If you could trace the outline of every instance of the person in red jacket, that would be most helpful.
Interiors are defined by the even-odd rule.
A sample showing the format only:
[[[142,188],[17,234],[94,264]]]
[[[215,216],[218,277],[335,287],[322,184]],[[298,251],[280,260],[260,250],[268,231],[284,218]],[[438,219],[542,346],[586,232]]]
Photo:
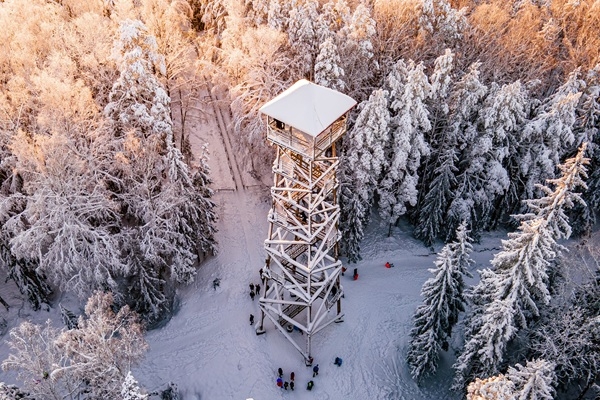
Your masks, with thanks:
[[[357,280],[359,275],[358,274],[358,269],[356,268],[354,269],[353,280]]]
[[[284,387],[283,386],[283,382],[281,378],[277,378],[277,386],[280,388]]]

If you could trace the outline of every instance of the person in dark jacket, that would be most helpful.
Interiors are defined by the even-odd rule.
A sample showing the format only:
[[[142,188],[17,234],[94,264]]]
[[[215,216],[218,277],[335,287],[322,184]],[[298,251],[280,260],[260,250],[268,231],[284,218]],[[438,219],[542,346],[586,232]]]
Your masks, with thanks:
[[[290,388],[293,392],[295,385],[294,381],[293,380],[291,383],[290,381]]]
[[[336,357],[334,362],[335,366],[336,364],[339,368],[342,364],[342,359],[340,357]]]
[[[307,386],[307,390],[310,390],[308,391],[312,390],[313,386],[314,386],[314,382],[312,380],[308,382]]]
[[[281,378],[283,374],[283,372],[282,368],[278,368],[278,376]]]
[[[291,372],[290,376],[290,380],[293,382],[295,378],[295,373],[293,372]]]
[[[319,367],[318,364],[314,366],[313,369],[313,377],[317,376],[319,371]]]
[[[285,382],[284,383],[284,389],[287,390],[288,390],[289,384],[287,381]]]
[[[254,324],[254,315],[252,314],[250,314],[250,319],[249,317],[250,325],[252,325]]]
[[[251,291],[250,294],[250,296],[253,302],[255,296],[255,292],[253,291]]]

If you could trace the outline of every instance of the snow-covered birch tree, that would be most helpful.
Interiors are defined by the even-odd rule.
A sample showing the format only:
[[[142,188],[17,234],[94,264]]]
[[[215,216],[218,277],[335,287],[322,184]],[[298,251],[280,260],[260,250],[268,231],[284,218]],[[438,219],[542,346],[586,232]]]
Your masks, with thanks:
[[[448,341],[451,336],[452,330],[458,319],[459,313],[465,310],[466,300],[464,296],[465,285],[463,276],[470,276],[469,267],[475,262],[471,259],[472,245],[464,221],[456,232],[457,240],[444,246],[440,252],[435,262],[436,268],[429,271],[435,276],[427,280],[423,286],[421,294],[424,298],[424,303],[418,307],[413,317],[414,326],[411,331],[407,359],[413,378],[418,381],[436,370],[440,351],[448,351]]]
[[[119,398],[122,385],[128,371],[140,361],[147,348],[143,335],[143,329],[136,314],[130,311],[126,305],[117,312],[113,312],[113,296],[109,293],[96,292],[89,299],[85,308],[85,317],[80,317],[77,328],[69,330],[65,328],[58,330],[48,322],[44,327],[25,322],[11,331],[9,344],[11,351],[7,359],[2,362],[3,370],[16,370],[19,378],[34,398],[62,400],[66,398],[76,398],[85,394],[89,398],[101,398],[112,399]]]

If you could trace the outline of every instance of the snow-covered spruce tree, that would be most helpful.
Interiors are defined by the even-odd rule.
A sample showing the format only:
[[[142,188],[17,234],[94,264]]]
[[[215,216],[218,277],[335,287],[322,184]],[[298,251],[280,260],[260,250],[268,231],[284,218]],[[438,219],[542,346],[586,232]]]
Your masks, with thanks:
[[[553,386],[555,380],[554,363],[541,359],[527,361],[525,366],[518,364],[514,367],[509,367],[506,375],[507,379],[513,383],[515,387],[514,397],[518,399],[537,400],[550,400],[554,399],[554,390]]]
[[[148,394],[142,394],[138,383],[130,371],[129,371],[123,382],[121,389],[121,396],[122,400],[144,400],[148,399]]]
[[[418,192],[417,187],[419,178],[418,171],[422,157],[429,155],[430,148],[425,138],[425,133],[431,129],[428,111],[424,102],[431,89],[428,79],[424,72],[423,64],[416,65],[410,60],[407,66],[401,59],[396,65],[388,77],[387,82],[390,89],[391,127],[391,135],[386,147],[386,158],[392,161],[384,166],[383,176],[377,188],[379,213],[383,221],[389,225],[389,232],[400,216],[406,213],[408,207],[416,205]]]
[[[360,112],[352,130],[346,135],[340,165],[340,179],[341,185],[340,206],[341,210],[340,225],[342,251],[351,263],[360,260],[360,242],[363,237],[363,228],[368,223],[377,180],[381,172],[384,161],[384,146],[388,139],[388,127],[390,119],[387,100],[387,92],[381,89],[373,92],[369,99],[359,105]]]
[[[588,190],[582,194],[587,207],[575,206],[570,214],[570,218],[573,222],[574,234],[581,234],[586,235],[591,232],[600,212],[600,63],[586,73],[586,87],[582,94],[577,111],[577,120],[574,127],[575,141],[577,145],[584,141],[589,143],[588,152],[590,160],[589,175],[587,180]]]
[[[454,85],[450,94],[450,108],[448,132],[444,135],[455,140],[456,146],[459,150],[456,177],[456,185],[453,191],[452,198],[447,213],[447,230],[446,235],[451,234],[461,222],[466,220],[473,231],[474,236],[477,237],[480,228],[477,220],[478,203],[486,196],[482,192],[486,188],[474,187],[480,177],[484,173],[482,161],[477,159],[480,153],[490,150],[491,144],[483,140],[479,141],[480,133],[477,128],[477,119],[478,113],[488,92],[488,88],[480,81],[480,63],[471,64],[468,72]]]
[[[474,262],[471,258],[472,246],[464,221],[459,227],[456,233],[457,241],[444,246],[435,261],[436,269],[429,270],[436,276],[427,280],[423,286],[421,294],[424,298],[424,303],[418,307],[413,318],[414,326],[410,334],[411,338],[408,350],[407,359],[413,378],[418,381],[429,374],[434,372],[437,367],[440,350],[448,351],[448,340],[457,321],[460,312],[465,311],[464,282],[463,275],[471,276],[468,269]]]
[[[442,229],[445,237],[447,232],[443,228],[448,206],[452,198],[453,190],[456,184],[456,164],[458,160],[455,139],[449,130],[445,129],[449,109],[448,102],[448,94],[452,80],[452,73],[454,65],[454,54],[447,48],[445,53],[436,59],[434,65],[434,70],[430,78],[431,86],[430,97],[426,105],[430,111],[432,128],[429,135],[431,151],[422,168],[422,175],[419,185],[419,196],[417,205],[412,216],[415,226],[415,236],[424,241],[427,246],[431,245],[435,239],[441,236]]]
[[[346,92],[352,97],[358,99],[366,98],[372,85],[366,83],[373,77],[375,72],[379,69],[379,65],[374,61],[374,55],[373,42],[376,36],[376,23],[371,14],[371,9],[361,2],[354,11],[351,18],[347,21],[338,33],[338,47],[341,60],[341,66],[344,70],[346,75]],[[340,11],[342,13],[343,6],[342,4]]]
[[[331,38],[329,38],[319,45],[319,53],[316,59],[314,77],[315,75],[315,83],[332,89],[338,91],[343,92],[345,88],[344,77],[344,70],[339,66],[340,62],[340,58],[338,54],[337,47]]]
[[[295,53],[294,58],[299,71],[300,75],[312,81],[314,75],[316,58],[319,51],[319,44],[317,34],[323,32],[323,27],[316,26],[319,21],[318,14],[319,4],[317,0],[307,0],[299,4],[297,4],[290,10],[287,31],[289,43]]]
[[[574,142],[573,126],[576,120],[576,109],[585,83],[580,78],[580,70],[576,69],[569,76],[566,82],[560,87],[538,107],[536,114],[523,128],[520,141],[522,142],[520,158],[520,168],[521,180],[524,182],[520,199],[530,199],[536,197],[536,185],[541,182],[554,177],[555,170],[561,159],[567,154]]]
[[[215,252],[214,236],[216,215],[210,196],[208,170],[203,160],[197,172],[189,171],[179,150],[174,146],[171,120],[169,112],[169,99],[153,71],[161,69],[162,58],[157,54],[155,41],[140,21],[126,20],[121,23],[120,39],[115,42],[120,75],[113,87],[105,113],[111,121],[120,145],[114,168],[121,179],[115,194],[125,211],[121,225],[121,234],[123,249],[126,259],[130,293],[129,301],[144,318],[151,322],[156,321],[169,309],[173,283],[187,283],[194,279],[197,244],[206,252]]]
[[[495,206],[492,215],[488,215],[482,223],[482,229],[494,227],[499,220],[508,215],[519,205],[519,174],[521,138],[521,130],[527,121],[530,101],[528,90],[520,81],[498,87],[493,85],[482,109],[479,114],[479,123],[486,136],[494,139],[494,150],[488,153],[491,157],[487,162],[499,175],[499,184],[487,179],[486,184],[491,186],[490,191],[496,195],[488,198],[488,203],[492,201]]]
[[[321,23],[318,25],[322,27],[327,27],[327,31],[323,33],[329,34],[340,32],[344,27],[350,23],[352,16],[350,8],[346,0],[329,0],[327,3],[323,4],[319,17]],[[322,32],[318,35],[321,42],[323,42],[326,38]]]
[[[588,159],[584,157],[585,143],[580,149],[576,157],[568,160],[560,166],[562,177],[548,182],[555,185],[554,191],[540,184],[540,188],[548,196],[527,202],[535,213],[517,216],[522,221],[518,232],[509,234],[509,239],[503,241],[503,250],[495,255],[491,262],[493,269],[483,270],[481,281],[473,290],[473,311],[467,323],[464,348],[454,365],[455,373],[454,389],[463,390],[466,382],[476,377],[483,377],[497,374],[504,357],[507,345],[520,328],[524,328],[533,317],[539,316],[538,304],[548,304],[550,297],[548,286],[548,274],[551,263],[563,248],[556,241],[570,236],[570,229],[564,210],[580,199],[579,195],[573,192],[577,186],[585,186],[583,179],[586,175],[586,166]]]
[[[143,335],[143,330],[136,315],[125,306],[116,313],[112,311],[113,299],[112,294],[97,292],[91,296],[86,305],[85,312],[86,316],[79,319],[78,327],[71,330],[53,328],[49,321],[44,327],[25,322],[11,331],[9,344],[11,351],[7,359],[2,362],[2,369],[7,370],[16,370],[19,378],[33,398],[61,400],[67,398],[114,399],[119,398],[121,387],[127,371],[140,360],[147,348]]]
[[[418,211],[418,220],[414,232],[415,237],[423,241],[429,247],[445,230],[447,208],[451,198],[456,182],[455,178],[457,158],[454,148],[448,148],[444,153],[439,156],[438,161],[440,164],[433,172],[434,178],[428,186],[428,190]]]

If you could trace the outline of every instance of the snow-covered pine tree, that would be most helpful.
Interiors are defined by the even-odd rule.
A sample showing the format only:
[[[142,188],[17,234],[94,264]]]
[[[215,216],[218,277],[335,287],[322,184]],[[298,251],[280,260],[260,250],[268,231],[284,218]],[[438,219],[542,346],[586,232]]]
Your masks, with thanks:
[[[320,44],[319,49],[319,53],[316,59],[314,76],[315,83],[332,89],[338,91],[343,92],[345,88],[344,77],[344,70],[339,66],[340,62],[340,58],[337,50],[337,46],[334,43],[332,38],[329,38]]]
[[[407,212],[408,207],[416,205],[417,197],[418,172],[422,158],[429,155],[430,148],[425,138],[425,133],[431,129],[428,111],[424,102],[429,95],[431,88],[422,63],[416,65],[410,60],[407,66],[401,59],[395,66],[387,80],[390,88],[391,128],[392,133],[389,142],[386,147],[386,157],[392,161],[384,167],[383,177],[377,188],[379,213],[383,221],[389,225],[389,232],[400,216]]]
[[[576,111],[585,83],[580,77],[580,69],[575,69],[569,76],[566,82],[538,108],[537,115],[526,124],[520,136],[523,145],[520,157],[520,172],[524,185],[521,194],[521,199],[530,199],[536,197],[536,185],[554,176],[555,170],[561,159],[567,154],[574,142],[575,138],[572,130],[576,120]]]
[[[492,204],[495,211],[481,222],[481,229],[493,227],[500,219],[509,214],[518,205],[519,181],[518,175],[520,160],[521,130],[527,119],[530,100],[527,88],[519,81],[510,84],[506,84],[501,87],[493,86],[479,115],[479,123],[484,133],[484,137],[493,139],[494,149],[488,152],[485,170],[497,171],[499,180],[497,184],[491,179],[491,174],[485,172],[484,177],[485,184],[490,186],[490,191],[485,193],[488,197],[485,202],[486,205]]]
[[[590,160],[589,171],[589,176],[586,182],[589,189],[582,194],[587,207],[579,206],[575,206],[570,215],[575,234],[581,234],[585,235],[591,232],[600,212],[600,63],[587,72],[585,80],[586,87],[582,94],[577,111],[577,120],[574,127],[575,138],[575,142],[578,146],[582,142],[589,142],[588,151]]]
[[[413,378],[418,381],[436,370],[440,350],[447,350],[452,329],[458,320],[459,313],[465,311],[464,282],[463,275],[471,276],[468,269],[474,262],[471,258],[472,246],[464,221],[459,227],[456,233],[457,241],[444,246],[435,261],[436,269],[429,270],[436,276],[427,280],[423,286],[421,294],[424,298],[424,303],[418,307],[413,318],[414,326],[410,334],[411,338],[408,350],[407,359]]]
[[[525,366],[518,364],[514,367],[509,367],[505,377],[512,382],[515,388],[513,396],[517,399],[530,400],[550,400],[554,399],[554,390],[553,386],[555,380],[554,363],[542,359],[527,361]]]
[[[379,69],[379,65],[374,61],[374,53],[373,42],[376,36],[376,24],[371,15],[371,9],[361,2],[354,11],[351,18],[347,21],[338,33],[338,48],[342,63],[341,66],[344,70],[346,75],[347,92],[353,97],[359,99],[366,98],[372,85],[366,84],[373,76],[375,72]],[[344,13],[341,9],[339,13]]]
[[[141,392],[139,385],[137,381],[132,374],[131,371],[129,371],[123,382],[121,389],[121,394],[122,400],[144,400],[148,399],[148,395]]]
[[[556,241],[561,238],[568,238],[570,231],[563,209],[572,206],[574,200],[580,197],[572,191],[578,186],[582,185],[588,159],[584,157],[585,143],[580,149],[576,157],[568,160],[560,167],[562,172],[561,178],[551,181],[556,187],[554,191],[542,186],[542,190],[549,195],[541,199],[529,202],[534,213],[517,217],[522,220],[518,233],[509,233],[509,239],[502,242],[503,250],[495,255],[491,263],[494,270],[487,270],[482,275],[481,281],[474,289],[474,310],[467,323],[464,348],[454,365],[455,373],[454,389],[463,390],[465,382],[476,377],[483,377],[497,374],[500,364],[503,360],[507,345],[520,328],[524,328],[533,317],[539,316],[538,304],[548,304],[550,297],[548,286],[548,275],[550,265],[562,248]]]
[[[341,216],[340,221],[341,245],[344,253],[350,262],[360,261],[360,242],[363,236],[363,228],[368,222],[377,180],[381,172],[384,161],[384,146],[388,139],[388,127],[390,119],[387,100],[387,92],[381,89],[373,92],[369,99],[359,105],[360,112],[352,129],[346,136],[340,164],[341,195],[340,200]]]
[[[321,34],[324,28],[316,26],[319,21],[318,14],[319,5],[317,0],[307,0],[299,4],[293,5],[289,14],[289,18],[287,30],[289,43],[295,53],[295,59],[302,75],[310,80],[314,80],[313,77],[315,62],[319,49],[319,44],[317,34],[319,31]]]
[[[454,54],[447,48],[445,53],[436,59],[434,65],[434,70],[430,78],[431,86],[430,97],[427,102],[427,106],[430,111],[432,128],[428,136],[431,148],[430,156],[427,157],[422,169],[422,175],[419,185],[419,194],[418,203],[413,216],[415,227],[415,236],[424,241],[427,246],[431,245],[435,239],[441,236],[447,236],[447,231],[443,228],[448,206],[451,200],[456,183],[456,164],[458,160],[455,139],[445,127],[449,111],[448,100],[448,93],[452,79],[452,74],[454,66]]]
[[[457,169],[454,164],[458,161],[454,148],[449,148],[439,156],[438,161],[440,164],[433,172],[434,178],[428,186],[427,192],[418,211],[418,220],[415,227],[414,233],[417,238],[421,240],[428,246],[432,244],[436,238],[440,237],[442,233],[446,234],[446,230],[442,227],[447,223],[446,218],[447,210],[456,182],[455,174]]]
[[[198,170],[190,172],[179,150],[174,146],[171,120],[169,112],[169,99],[153,71],[160,68],[161,57],[156,52],[156,44],[140,21],[122,21],[120,38],[116,44],[120,73],[119,79],[114,84],[105,113],[111,120],[119,141],[119,147],[114,168],[120,177],[119,187],[115,194],[122,203],[125,212],[121,234],[128,267],[127,275],[132,281],[130,285],[130,301],[141,314],[150,321],[157,321],[168,309],[166,299],[170,299],[173,293],[172,283],[189,283],[195,275],[196,247],[199,243],[205,252],[215,252],[214,236],[216,215],[210,196],[208,170],[205,162],[202,158]]]
[[[477,119],[478,113],[488,92],[488,88],[480,81],[479,63],[474,63],[470,67],[468,72],[454,85],[450,94],[450,108],[448,132],[444,133],[448,138],[454,140],[457,148],[461,150],[458,156],[456,183],[448,210],[446,226],[448,230],[445,234],[452,234],[456,228],[465,219],[476,237],[480,228],[477,223],[477,212],[478,204],[485,195],[482,187],[473,187],[483,170],[482,160],[478,159],[479,154],[490,150],[491,144],[483,140],[479,141],[480,133],[477,128]]]

